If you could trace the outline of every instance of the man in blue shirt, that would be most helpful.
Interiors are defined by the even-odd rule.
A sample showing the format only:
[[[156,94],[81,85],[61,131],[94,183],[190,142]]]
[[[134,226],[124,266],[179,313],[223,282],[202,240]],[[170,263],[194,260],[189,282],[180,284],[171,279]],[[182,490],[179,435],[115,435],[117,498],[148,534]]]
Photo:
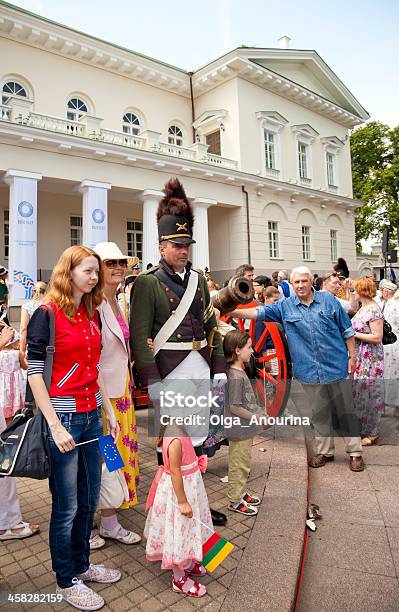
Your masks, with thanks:
[[[332,435],[332,418],[334,411],[339,418],[340,424],[347,434],[344,438],[346,443],[346,450],[350,455],[350,469],[355,472],[364,470],[360,432],[354,412],[352,397],[352,386],[347,376],[353,374],[356,360],[354,333],[349,317],[335,297],[327,292],[315,292],[312,286],[312,275],[309,269],[303,266],[292,270],[291,281],[295,295],[270,305],[259,306],[255,309],[240,309],[233,312],[232,317],[254,319],[258,322],[267,321],[281,323],[284,328],[292,361],[294,377],[300,381],[312,405],[312,420],[315,431],[315,448],[316,454],[309,462],[311,467],[320,467],[334,459],[334,439]]]

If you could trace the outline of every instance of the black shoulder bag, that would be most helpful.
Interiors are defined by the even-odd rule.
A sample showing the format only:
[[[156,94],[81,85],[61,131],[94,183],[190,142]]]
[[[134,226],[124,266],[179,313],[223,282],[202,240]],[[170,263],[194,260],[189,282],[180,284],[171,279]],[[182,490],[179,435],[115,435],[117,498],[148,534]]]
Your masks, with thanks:
[[[393,344],[397,341],[397,337],[395,333],[393,331],[391,326],[389,322],[384,318],[383,325],[383,331],[382,344],[384,345],[388,345]]]
[[[0,477],[24,477],[42,480],[50,477],[50,454],[46,421],[41,411],[35,405],[33,395],[28,382],[26,393],[24,410],[15,414],[13,420],[0,435]],[[46,350],[46,356],[43,375],[47,390],[50,391],[53,363],[55,332],[54,312],[51,306],[47,306],[49,314],[49,323],[50,333],[49,344]]]

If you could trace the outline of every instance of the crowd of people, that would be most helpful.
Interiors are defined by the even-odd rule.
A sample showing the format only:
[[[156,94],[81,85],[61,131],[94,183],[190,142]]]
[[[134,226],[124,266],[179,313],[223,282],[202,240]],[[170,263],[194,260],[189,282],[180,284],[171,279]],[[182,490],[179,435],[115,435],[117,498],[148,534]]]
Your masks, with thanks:
[[[94,249],[76,245],[65,250],[55,266],[48,286],[40,281],[33,288],[33,299],[22,306],[20,332],[15,332],[4,316],[0,324],[0,432],[4,431],[16,412],[23,409],[27,378],[36,402],[47,421],[51,468],[49,483],[52,502],[49,536],[52,565],[57,581],[57,591],[67,603],[81,610],[96,610],[104,606],[104,597],[86,585],[91,582],[110,584],[121,579],[121,570],[90,563],[90,551],[104,547],[107,538],[130,546],[141,542],[141,535],[123,527],[123,511],[136,506],[140,495],[139,445],[132,391],[137,384],[148,390],[155,413],[162,393],[173,380],[183,381],[199,396],[207,386],[223,392],[225,417],[235,417],[234,425],[226,434],[229,446],[226,508],[246,516],[256,516],[261,499],[247,490],[253,438],[265,429],[263,422],[252,424],[253,416],[266,417],[245,370],[254,352],[250,333],[236,329],[238,319],[256,319],[255,342],[265,321],[280,323],[286,337],[295,378],[301,384],[312,409],[314,453],[308,462],[315,469],[334,459],[334,441],[337,427],[344,438],[352,472],[364,470],[363,448],[378,442],[381,418],[388,405],[399,418],[399,341],[383,345],[385,320],[399,339],[399,291],[396,284],[385,278],[378,284],[373,276],[352,280],[343,259],[333,269],[318,277],[305,266],[255,276],[254,266],[246,263],[235,270],[234,276],[244,276],[253,286],[257,308],[238,308],[230,313],[230,328],[220,333],[219,316],[210,299],[220,288],[209,272],[194,271],[188,259],[192,238],[193,212],[178,179],[169,180],[157,214],[160,262],[141,273],[137,258],[128,257],[112,242],[99,243]],[[197,599],[205,594],[202,546],[216,525],[226,524],[227,516],[210,508],[201,475],[207,465],[207,430],[190,430],[173,422],[170,416],[157,430],[158,469],[147,499],[146,552],[149,562],[161,562],[162,569],[172,571],[172,590]],[[0,478],[0,541],[25,538],[38,533],[40,526],[22,521],[15,478]],[[121,475],[127,490],[123,503],[104,502],[105,470],[96,440],[105,433],[113,437],[123,461]],[[43,375],[50,335],[50,308],[55,316],[55,347],[50,388],[46,387]],[[7,299],[6,269],[0,269],[0,300],[4,306]],[[275,351],[269,338],[262,350],[267,356]],[[269,374],[277,376],[276,360],[269,361]],[[96,511],[99,515],[98,529],[94,529]]]

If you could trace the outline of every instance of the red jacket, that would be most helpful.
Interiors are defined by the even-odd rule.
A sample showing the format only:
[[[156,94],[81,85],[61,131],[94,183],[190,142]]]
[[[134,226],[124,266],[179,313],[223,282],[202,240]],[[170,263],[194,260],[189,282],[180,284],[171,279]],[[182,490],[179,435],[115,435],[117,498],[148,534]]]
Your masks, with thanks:
[[[53,305],[55,317],[55,348],[50,393],[53,405],[56,410],[83,412],[95,409],[98,405],[99,387],[97,381],[101,347],[101,335],[98,311],[90,321],[85,308],[82,304],[74,317],[74,322],[69,321],[63,311]],[[44,361],[46,356],[46,348],[49,343],[49,320],[47,308],[44,304],[33,315],[28,328],[28,375],[43,372]]]

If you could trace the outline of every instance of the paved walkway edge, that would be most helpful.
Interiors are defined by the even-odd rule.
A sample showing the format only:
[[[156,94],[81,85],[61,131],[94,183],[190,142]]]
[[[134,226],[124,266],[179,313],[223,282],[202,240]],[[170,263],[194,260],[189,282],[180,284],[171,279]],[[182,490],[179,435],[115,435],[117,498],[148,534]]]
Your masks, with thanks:
[[[221,608],[222,612],[228,612],[247,608],[258,609],[267,612],[288,612],[294,609],[304,550],[305,526],[307,515],[308,473],[305,439],[301,428],[275,427],[275,440],[269,474],[264,476],[264,497],[251,535],[236,571],[233,581]]]

